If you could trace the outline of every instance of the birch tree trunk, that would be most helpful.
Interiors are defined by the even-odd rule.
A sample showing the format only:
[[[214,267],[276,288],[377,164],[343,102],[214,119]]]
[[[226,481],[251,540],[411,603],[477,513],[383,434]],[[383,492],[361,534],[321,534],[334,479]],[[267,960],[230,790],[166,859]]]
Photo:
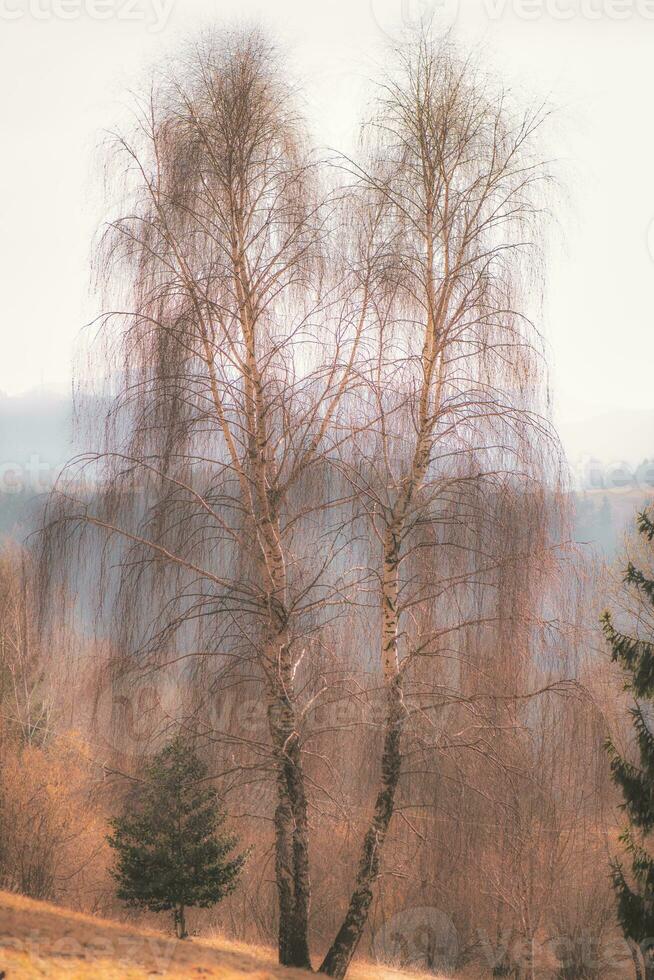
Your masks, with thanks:
[[[354,888],[344,920],[320,968],[320,972],[336,978],[344,978],[363,932],[373,896],[373,886],[379,873],[381,854],[393,814],[396,792],[401,770],[401,740],[404,716],[401,678],[399,674],[387,690],[387,712],[381,764],[381,784],[375,803],[372,821],[365,835]]]
[[[382,590],[382,628],[381,655],[383,664],[386,705],[381,762],[380,786],[375,802],[372,819],[364,838],[356,876],[355,885],[343,922],[320,968],[320,972],[336,978],[344,977],[363,933],[373,896],[373,887],[379,873],[381,855],[393,814],[402,761],[401,741],[405,715],[402,678],[399,664],[398,641],[399,612],[398,607],[400,547],[405,514],[411,493],[407,489],[384,540],[384,564]],[[419,476],[417,469],[413,475]]]
[[[279,908],[278,948],[280,964],[311,969],[308,939],[308,926],[311,895],[308,844],[308,823],[307,802],[299,736],[294,703],[291,671],[286,663],[282,674],[269,682],[268,720],[277,770],[276,782],[278,801],[274,817],[275,839],[275,863]]]

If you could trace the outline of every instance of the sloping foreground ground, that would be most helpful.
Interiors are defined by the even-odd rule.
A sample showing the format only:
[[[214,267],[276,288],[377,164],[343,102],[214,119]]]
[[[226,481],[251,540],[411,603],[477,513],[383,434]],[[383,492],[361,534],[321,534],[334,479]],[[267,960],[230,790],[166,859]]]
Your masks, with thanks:
[[[308,977],[305,972],[279,968],[270,950],[231,943],[221,939],[195,939],[179,942],[161,933],[80,914],[55,906],[0,891],[0,977],[3,972],[7,980],[44,977],[71,980],[138,980],[162,976],[170,980],[192,980],[205,977],[217,980],[241,980],[245,976],[261,980],[296,980]],[[349,976],[354,980],[418,980],[417,974],[402,973],[374,965],[359,964],[353,967]]]

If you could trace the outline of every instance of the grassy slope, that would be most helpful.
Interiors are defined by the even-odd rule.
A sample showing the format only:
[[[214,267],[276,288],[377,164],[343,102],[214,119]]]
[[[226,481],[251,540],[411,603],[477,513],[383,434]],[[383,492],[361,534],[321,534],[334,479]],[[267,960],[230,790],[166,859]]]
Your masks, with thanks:
[[[221,939],[196,939],[178,942],[161,933],[80,914],[55,906],[0,891],[0,971],[5,970],[7,980],[43,977],[72,980],[140,980],[147,977],[161,976],[176,980],[203,977],[239,980],[245,976],[266,980],[300,980],[307,973],[277,967],[271,950],[237,944]],[[417,980],[417,976],[390,970],[377,966],[358,964],[350,971],[351,980]]]

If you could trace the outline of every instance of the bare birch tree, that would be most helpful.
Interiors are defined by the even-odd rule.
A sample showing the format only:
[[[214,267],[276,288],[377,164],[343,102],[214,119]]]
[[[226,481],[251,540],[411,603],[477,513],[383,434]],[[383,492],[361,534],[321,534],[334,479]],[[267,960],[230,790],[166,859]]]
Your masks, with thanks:
[[[164,74],[140,109],[137,136],[113,144],[126,172],[127,201],[104,237],[99,268],[101,282],[118,291],[119,301],[102,319],[110,403],[104,452],[78,460],[73,476],[83,470],[104,489],[101,499],[90,502],[62,485],[50,508],[46,563],[85,531],[91,563],[101,554],[118,568],[117,589],[103,578],[99,586],[120,627],[114,646],[142,668],[194,659],[208,684],[226,665],[252,667],[263,679],[277,788],[275,866],[279,905],[279,954],[282,964],[310,967],[307,933],[310,898],[307,799],[301,749],[303,710],[297,697],[299,683],[306,701],[311,693],[298,673],[311,633],[329,613],[332,596],[325,584],[326,571],[343,545],[342,535],[327,533],[320,518],[325,494],[311,472],[340,440],[338,420],[343,395],[350,387],[368,302],[371,263],[362,249],[337,248],[341,211],[323,190],[289,87],[272,49],[259,33],[236,33],[208,37],[189,53],[184,65]]]
[[[533,143],[543,115],[537,111],[514,119],[508,98],[493,98],[486,81],[470,63],[459,59],[448,43],[436,44],[425,37],[398,52],[398,70],[381,84],[377,110],[368,128],[369,162],[350,166],[385,246],[377,250],[384,290],[376,295],[369,364],[369,422],[354,439],[359,456],[343,461],[368,520],[372,556],[367,588],[378,593],[378,663],[383,679],[386,707],[378,793],[361,851],[354,888],[342,925],[320,969],[330,975],[343,978],[364,929],[393,812],[402,764],[402,734],[410,714],[405,697],[406,679],[415,666],[438,653],[439,644],[475,619],[461,599],[461,622],[434,623],[434,610],[440,594],[456,592],[492,567],[494,557],[481,555],[472,535],[463,547],[469,554],[468,568],[449,576],[444,560],[448,524],[468,524],[472,530],[490,496],[505,492],[531,493],[541,479],[551,431],[537,409],[542,380],[539,337],[521,308],[524,259],[520,254],[533,239],[544,170],[534,155]]]

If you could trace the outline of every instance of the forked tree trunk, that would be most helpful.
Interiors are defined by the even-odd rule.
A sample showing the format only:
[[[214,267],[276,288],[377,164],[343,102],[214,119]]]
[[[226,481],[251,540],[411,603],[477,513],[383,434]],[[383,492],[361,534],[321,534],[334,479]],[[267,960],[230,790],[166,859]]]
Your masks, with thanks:
[[[355,885],[345,917],[337,935],[320,968],[320,972],[339,979],[344,977],[363,933],[373,895],[372,889],[379,872],[381,853],[393,813],[395,797],[401,769],[401,738],[404,721],[404,709],[400,674],[387,692],[388,701],[382,762],[381,786],[376,799],[372,821],[364,839]]]

